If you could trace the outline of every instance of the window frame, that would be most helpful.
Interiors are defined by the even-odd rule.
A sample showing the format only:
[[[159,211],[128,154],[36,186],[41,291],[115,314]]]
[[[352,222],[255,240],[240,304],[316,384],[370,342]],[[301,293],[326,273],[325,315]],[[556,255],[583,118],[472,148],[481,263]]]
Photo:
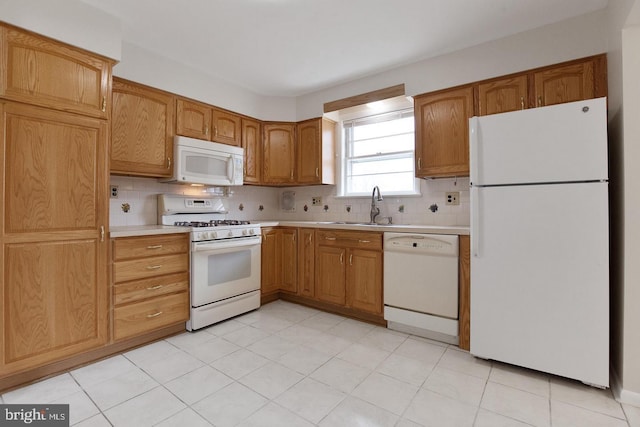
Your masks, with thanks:
[[[410,150],[404,150],[393,152],[359,156],[350,156],[350,141],[347,135],[347,129],[360,125],[386,121],[385,116],[391,116],[396,115],[398,119],[410,117],[414,117],[414,107],[398,107],[385,111],[373,111],[361,112],[358,114],[351,114],[345,117],[341,116],[339,122],[340,126],[339,147],[339,164],[338,197],[352,198],[365,197],[371,197],[370,191],[364,192],[347,192],[348,187],[348,181],[349,163],[354,160],[379,159],[411,159],[413,178],[412,182],[413,186],[412,190],[405,191],[384,189],[380,187],[384,195],[406,197],[420,197],[420,179],[415,177],[415,148],[414,144]],[[413,136],[415,137],[415,127]]]

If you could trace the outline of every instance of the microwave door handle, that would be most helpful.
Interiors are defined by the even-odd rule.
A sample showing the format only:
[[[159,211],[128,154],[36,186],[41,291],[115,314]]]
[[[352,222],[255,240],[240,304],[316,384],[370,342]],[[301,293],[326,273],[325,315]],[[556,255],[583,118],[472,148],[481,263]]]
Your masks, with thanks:
[[[235,164],[234,166],[233,156],[231,156],[228,158],[227,165],[227,177],[229,181],[229,182],[233,182],[234,172]]]

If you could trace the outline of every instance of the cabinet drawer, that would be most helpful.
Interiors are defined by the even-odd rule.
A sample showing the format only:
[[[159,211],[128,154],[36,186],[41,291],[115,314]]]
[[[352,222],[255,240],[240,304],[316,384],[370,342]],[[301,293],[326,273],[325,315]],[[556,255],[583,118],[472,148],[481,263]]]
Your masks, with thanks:
[[[117,340],[129,337],[176,323],[182,321],[188,320],[189,316],[189,305],[188,292],[164,296],[141,302],[115,308],[114,313],[114,338]]]
[[[189,244],[188,233],[180,234],[149,236],[131,237],[114,239],[113,251],[114,261],[137,258],[142,258],[168,254],[187,253],[189,250]]]
[[[130,303],[172,293],[187,291],[189,286],[189,276],[187,272],[174,274],[118,284],[114,286],[114,305],[118,306],[126,303]]]
[[[317,239],[318,245],[325,246],[334,246],[378,250],[382,250],[382,233],[365,232],[349,231],[317,230]]]
[[[189,254],[182,254],[161,256],[149,258],[115,262],[113,266],[114,270],[114,282],[118,283],[126,281],[141,279],[168,274],[188,271],[189,265]]]

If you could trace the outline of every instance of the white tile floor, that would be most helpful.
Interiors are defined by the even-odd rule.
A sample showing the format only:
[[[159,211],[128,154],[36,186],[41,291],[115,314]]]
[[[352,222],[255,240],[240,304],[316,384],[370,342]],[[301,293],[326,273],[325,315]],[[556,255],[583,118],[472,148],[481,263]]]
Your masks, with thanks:
[[[471,426],[484,427],[519,426],[640,427],[640,408],[618,404],[608,391],[591,388],[575,382],[494,362],[482,361],[457,348],[281,301],[277,301],[245,315],[194,333],[184,333],[2,395],[3,403],[69,403],[71,407],[71,424],[79,426],[233,426],[401,426]]]

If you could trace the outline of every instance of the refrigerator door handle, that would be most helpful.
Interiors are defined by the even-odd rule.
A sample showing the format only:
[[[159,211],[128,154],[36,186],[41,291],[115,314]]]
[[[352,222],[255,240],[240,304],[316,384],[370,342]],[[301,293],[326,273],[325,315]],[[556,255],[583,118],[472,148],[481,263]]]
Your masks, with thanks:
[[[480,142],[478,133],[479,131],[479,122],[478,117],[473,116],[469,120],[469,133],[470,165],[472,165],[470,172],[470,183],[478,183],[478,171],[479,145]]]
[[[478,187],[472,186],[471,189],[471,201],[472,199],[471,208],[472,208],[471,217],[472,221],[471,226],[471,249],[473,256],[477,258],[480,257],[480,235],[481,235],[479,222],[480,202],[479,198],[480,196],[480,192]]]

